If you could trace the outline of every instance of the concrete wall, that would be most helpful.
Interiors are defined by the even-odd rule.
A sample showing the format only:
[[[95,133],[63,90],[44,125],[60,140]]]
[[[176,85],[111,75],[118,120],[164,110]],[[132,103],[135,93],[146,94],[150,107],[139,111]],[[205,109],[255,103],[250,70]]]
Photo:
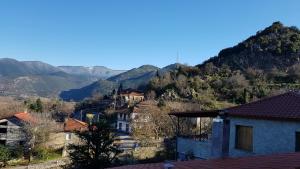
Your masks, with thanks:
[[[177,140],[177,152],[180,154],[187,154],[191,151],[196,158],[205,159],[209,159],[211,155],[211,149],[212,143],[209,141],[201,142],[203,141],[198,141],[190,139],[187,139],[179,137]]]
[[[219,118],[215,118],[213,121],[212,128],[212,136],[211,140],[212,140],[211,154],[211,158],[218,158],[222,157],[224,153],[223,152],[224,133],[223,128],[224,130],[224,120]]]
[[[295,132],[300,132],[300,122],[282,121],[259,120],[255,119],[235,118],[230,118],[230,131],[229,152],[229,156],[234,157],[248,156],[257,155],[262,155],[278,153],[282,153],[295,152]],[[248,152],[236,149],[235,146],[236,129],[236,125],[240,125],[251,126],[253,127],[253,152]]]
[[[50,132],[49,137],[47,141],[43,146],[47,147],[45,148],[54,149],[59,149],[64,147],[66,140],[66,134],[64,132],[61,132],[57,133],[51,133]]]
[[[81,144],[82,142],[82,141],[75,133],[69,132],[65,132],[64,134],[63,132],[64,142],[64,146],[62,154],[63,157],[65,157],[69,156],[68,147],[71,144]]]

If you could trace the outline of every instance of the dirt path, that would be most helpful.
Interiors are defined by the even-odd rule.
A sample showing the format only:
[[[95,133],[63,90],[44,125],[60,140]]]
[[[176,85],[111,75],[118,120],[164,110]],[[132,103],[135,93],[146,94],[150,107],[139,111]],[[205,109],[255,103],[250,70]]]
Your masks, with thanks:
[[[68,161],[65,159],[61,159],[63,160],[54,160],[43,163],[37,164],[30,164],[29,166],[25,166],[11,167],[6,168],[8,169],[62,169],[62,167],[66,165],[67,163],[68,165]]]

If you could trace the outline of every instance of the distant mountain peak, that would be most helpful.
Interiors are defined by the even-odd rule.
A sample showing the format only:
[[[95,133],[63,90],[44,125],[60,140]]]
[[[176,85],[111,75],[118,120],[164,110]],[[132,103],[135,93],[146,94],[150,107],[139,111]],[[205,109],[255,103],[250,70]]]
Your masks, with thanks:
[[[105,79],[119,74],[125,72],[124,70],[113,70],[104,66],[93,66],[89,67],[79,66],[59,66],[60,69],[65,72],[71,74],[83,76],[88,76],[92,77],[101,78]]]
[[[299,29],[293,26],[291,27],[284,26],[281,22],[275,22],[270,26],[261,31],[258,31],[256,35],[251,36],[251,37],[235,46],[225,49],[221,50],[218,56],[212,58],[203,63],[202,66],[208,63],[212,63],[217,66],[220,66],[224,64],[234,69],[246,70],[247,68],[251,68],[267,70],[275,68],[283,70],[292,65],[299,62],[300,58],[300,33]]]

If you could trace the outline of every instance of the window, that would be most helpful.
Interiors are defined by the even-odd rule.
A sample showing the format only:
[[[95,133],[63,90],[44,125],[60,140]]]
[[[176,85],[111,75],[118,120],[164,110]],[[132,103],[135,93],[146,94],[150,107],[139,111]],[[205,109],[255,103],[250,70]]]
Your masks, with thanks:
[[[129,132],[129,124],[126,124],[126,132]]]
[[[296,152],[300,152],[300,132],[296,132],[296,133],[295,137],[296,135],[295,142],[295,150]]]
[[[0,128],[0,133],[5,133],[3,134],[7,133],[7,128]]]
[[[128,115],[124,114],[123,119],[125,122],[126,120],[126,116]]]
[[[7,126],[8,124],[8,122],[6,120],[5,122],[1,122],[0,125],[3,126]]]
[[[119,123],[119,130],[122,130],[122,123]]]
[[[67,133],[66,136],[66,140],[71,140],[71,133]]]
[[[19,144],[20,146],[24,146],[25,145],[25,141],[20,141]]]
[[[7,133],[7,128],[8,122],[7,121],[5,122],[0,123],[0,133]]]
[[[236,140],[235,145],[237,149],[239,149],[247,151],[253,151],[253,128],[249,126],[245,126],[237,125],[236,128]]]
[[[0,140],[0,145],[6,145],[6,140]]]

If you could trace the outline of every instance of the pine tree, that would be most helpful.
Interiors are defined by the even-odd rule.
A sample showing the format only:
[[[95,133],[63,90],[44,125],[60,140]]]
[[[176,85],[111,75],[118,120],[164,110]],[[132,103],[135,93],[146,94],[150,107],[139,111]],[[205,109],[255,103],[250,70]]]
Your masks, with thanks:
[[[43,106],[42,102],[40,98],[39,97],[36,101],[36,112],[43,112]]]
[[[114,136],[112,133],[112,129],[110,125],[107,121],[102,119],[97,123],[95,123],[89,126],[87,131],[83,132],[79,132],[75,134],[82,140],[82,144],[72,144],[67,148],[69,148],[70,158],[72,162],[68,168],[81,169],[101,169],[106,168],[112,166],[113,162],[117,160],[117,156],[120,152],[114,144],[113,146]]]

